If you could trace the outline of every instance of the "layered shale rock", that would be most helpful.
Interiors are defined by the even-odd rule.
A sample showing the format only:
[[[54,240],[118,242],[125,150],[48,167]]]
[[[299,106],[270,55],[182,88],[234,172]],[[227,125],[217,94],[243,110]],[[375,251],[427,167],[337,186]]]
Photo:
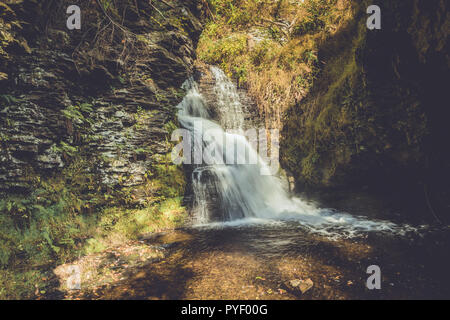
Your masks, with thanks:
[[[3,41],[0,53],[0,145],[0,189],[7,193],[18,192],[25,193],[35,189],[41,180],[54,176],[78,162],[83,164],[77,174],[89,176],[92,192],[105,193],[129,188],[128,199],[134,203],[143,203],[161,195],[163,187],[158,181],[158,166],[170,166],[167,155],[171,150],[170,133],[176,126],[175,107],[184,95],[180,85],[192,74],[196,43],[201,30],[202,1],[122,1],[107,8],[98,2],[74,1],[40,1],[20,1],[6,1],[0,7],[0,24],[3,34],[15,40]],[[82,30],[69,31],[66,27],[66,7],[78,3],[82,12]],[[62,177],[69,188],[73,182],[69,177]]]

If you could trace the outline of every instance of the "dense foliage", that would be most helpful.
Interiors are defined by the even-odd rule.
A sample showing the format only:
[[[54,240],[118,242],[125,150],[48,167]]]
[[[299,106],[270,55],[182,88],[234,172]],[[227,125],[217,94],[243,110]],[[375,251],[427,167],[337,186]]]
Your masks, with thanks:
[[[257,101],[261,111],[265,116],[269,126],[280,127],[282,114],[288,107],[301,101],[312,85],[319,70],[318,47],[327,37],[335,33],[338,27],[347,21],[351,12],[348,4],[342,1],[313,0],[301,2],[252,0],[245,1],[212,1],[215,14],[203,32],[198,49],[199,58],[211,64],[219,64],[231,76],[237,78],[240,85],[247,87],[250,93]]]

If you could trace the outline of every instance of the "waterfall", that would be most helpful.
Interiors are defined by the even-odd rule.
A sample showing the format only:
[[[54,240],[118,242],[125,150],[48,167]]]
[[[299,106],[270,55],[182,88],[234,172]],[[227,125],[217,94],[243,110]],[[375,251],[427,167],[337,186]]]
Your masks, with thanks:
[[[239,96],[235,87],[227,78],[221,70],[213,67],[212,72],[215,78],[215,86],[214,91],[217,97],[220,114],[220,124],[213,122],[210,118],[205,106],[205,101],[199,92],[197,84],[191,79],[184,85],[188,92],[182,103],[178,106],[179,110],[178,118],[183,127],[192,131],[192,141],[201,141],[202,150],[213,150],[209,164],[196,165],[192,177],[192,181],[195,199],[194,204],[198,223],[204,223],[214,220],[223,220],[228,221],[253,217],[261,217],[268,218],[279,210],[280,203],[284,203],[288,200],[278,178],[271,176],[265,176],[260,174],[267,166],[244,136],[238,133],[225,132],[223,127],[236,130],[242,129],[244,122],[243,107],[239,100]],[[213,194],[217,197],[213,200],[220,204],[215,213],[208,209],[208,199]],[[215,139],[206,139],[204,133],[208,130],[215,132]],[[238,164],[246,162],[247,157],[253,160],[253,164]],[[194,153],[199,150],[194,147]],[[233,162],[237,164],[226,164]]]
[[[191,78],[185,82],[186,96],[178,106],[178,118],[181,125],[190,132],[194,147],[194,160],[192,176],[194,199],[195,222],[200,225],[215,222],[223,222],[240,223],[244,221],[266,221],[295,220],[312,230],[325,234],[346,233],[351,235],[360,231],[388,231],[393,232],[399,228],[394,223],[383,221],[371,221],[326,209],[320,209],[298,198],[290,197],[279,178],[274,175],[261,175],[267,168],[267,164],[258,154],[255,148],[243,134],[245,108],[240,101],[239,95],[235,86],[218,67],[210,67],[215,81],[214,92],[219,113],[218,123],[212,120],[206,106],[205,99],[199,91],[198,84]],[[207,149],[209,156],[203,158],[199,157]],[[230,134],[229,129],[235,130]]]

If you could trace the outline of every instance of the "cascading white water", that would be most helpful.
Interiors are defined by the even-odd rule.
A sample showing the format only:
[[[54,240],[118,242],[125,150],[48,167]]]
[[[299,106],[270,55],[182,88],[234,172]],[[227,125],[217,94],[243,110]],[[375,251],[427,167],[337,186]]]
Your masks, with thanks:
[[[210,67],[215,79],[214,92],[216,96],[220,115],[220,124],[211,120],[204,98],[200,93],[197,84],[193,79],[189,79],[184,85],[187,93],[184,99],[178,106],[179,111],[178,116],[181,125],[191,132],[193,140],[200,143],[194,145],[194,152],[203,153],[199,148],[211,151],[207,164],[196,164],[192,176],[192,182],[195,199],[194,204],[194,209],[196,213],[196,223],[201,224],[222,221],[232,225],[252,221],[279,221],[294,220],[314,231],[331,236],[342,235],[352,236],[362,231],[386,231],[400,233],[413,230],[407,226],[400,227],[393,223],[384,221],[372,221],[342,213],[337,213],[328,209],[320,209],[297,198],[291,197],[283,187],[280,179],[275,176],[267,176],[261,175],[262,170],[268,166],[260,157],[244,135],[225,132],[223,128],[230,129],[242,129],[244,122],[244,111],[235,86],[218,67]],[[255,160],[254,164],[227,164],[229,159],[239,160],[240,157],[247,157]],[[207,130],[215,132],[214,139],[206,135]],[[230,140],[234,143],[237,148],[228,148]],[[216,203],[217,207],[211,207],[210,202]],[[235,150],[240,150],[239,155]]]
[[[211,67],[211,71],[215,79],[215,83],[214,92],[217,98],[218,107],[217,108],[220,113],[220,123],[223,128],[228,129],[242,129],[244,124],[244,107],[240,101],[240,98],[235,86],[229,80],[222,70],[216,67]]]

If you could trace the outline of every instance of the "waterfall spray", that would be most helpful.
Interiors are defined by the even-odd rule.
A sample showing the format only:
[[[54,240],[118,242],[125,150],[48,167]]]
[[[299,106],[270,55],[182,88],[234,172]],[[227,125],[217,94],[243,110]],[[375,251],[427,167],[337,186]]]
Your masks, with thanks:
[[[219,112],[219,123],[212,120],[206,107],[206,103],[199,90],[197,83],[191,78],[183,86],[188,91],[184,99],[178,106],[178,115],[179,121],[189,134],[184,134],[182,138],[191,141],[186,145],[193,146],[194,157],[192,179],[194,195],[195,222],[200,225],[214,222],[229,222],[294,220],[316,232],[329,235],[353,235],[361,231],[385,231],[401,233],[413,230],[408,226],[401,227],[386,221],[372,221],[327,209],[320,209],[298,198],[290,197],[277,175],[266,175],[262,174],[270,169],[268,165],[253,146],[241,132],[244,125],[244,108],[234,85],[219,68],[210,67],[215,79],[214,92],[216,96]],[[226,159],[234,159],[248,155],[254,162],[230,162]],[[233,130],[238,133],[225,132],[224,128]],[[182,135],[176,135],[174,141]],[[230,141],[234,147],[230,149]],[[191,151],[182,150],[186,153]]]

